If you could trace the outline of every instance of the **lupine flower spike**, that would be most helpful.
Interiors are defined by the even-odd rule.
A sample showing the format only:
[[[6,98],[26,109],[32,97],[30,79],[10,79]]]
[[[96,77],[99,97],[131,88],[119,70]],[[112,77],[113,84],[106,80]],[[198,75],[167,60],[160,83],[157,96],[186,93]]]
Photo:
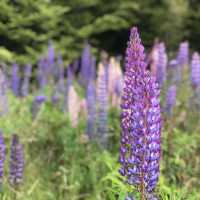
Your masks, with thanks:
[[[96,133],[96,102],[96,97],[95,84],[93,80],[90,80],[88,84],[86,96],[87,104],[87,128],[86,132],[89,138],[92,139],[95,137]]]
[[[91,49],[90,45],[86,42],[85,44],[81,58],[81,69],[80,76],[81,74],[80,80],[82,85],[85,87],[87,86],[89,78],[91,77],[91,63],[92,65]]]
[[[149,72],[145,71],[146,64],[143,59],[145,59],[144,48],[141,42],[137,29],[135,27],[131,29],[131,33],[126,54],[126,68],[123,92],[122,97],[122,117],[121,122],[122,132],[121,136],[120,159],[121,167],[120,171],[121,175],[125,176],[129,184],[138,187],[141,195],[141,200],[148,199],[150,195],[152,195],[158,181],[159,175],[159,167],[161,152],[160,146],[161,128],[161,115],[159,101],[159,89],[155,79]]]
[[[108,66],[106,66],[101,63],[100,62],[98,72],[97,87],[97,91],[98,109],[98,130],[99,140],[101,144],[101,145],[105,147],[107,145],[108,133],[107,121],[108,109],[108,101],[107,76],[106,71],[107,73],[106,67]]]
[[[194,108],[198,110],[200,109],[200,57],[198,53],[196,52],[195,52],[192,57],[191,66],[191,83],[193,90],[193,98],[191,99],[192,101],[192,105],[196,107]]]
[[[0,116],[1,116],[5,115],[8,111],[8,104],[7,89],[7,83],[5,75],[2,69],[0,67]]]
[[[13,64],[12,70],[12,74],[11,87],[13,92],[15,96],[19,96],[19,91],[20,81],[19,72],[19,68],[17,64]]]
[[[18,136],[14,134],[12,137],[11,149],[10,158],[10,166],[9,179],[9,183],[10,183],[12,187],[16,188],[21,184],[23,180],[24,164],[24,155],[23,148],[22,144],[20,144]]]
[[[176,61],[177,59],[177,70],[179,78],[178,83],[180,83],[183,77],[182,74],[184,67],[185,66],[188,64],[189,58],[189,44],[186,40],[185,42],[180,43],[179,48],[179,52],[178,50]]]
[[[54,46],[52,41],[49,41],[48,48],[48,58],[47,56],[48,60],[48,81],[49,81],[51,77],[49,77],[53,75],[53,78],[56,78],[57,74],[57,68],[55,66],[55,51]]]
[[[200,87],[200,57],[198,53],[196,52],[192,55],[191,68],[191,80],[192,86],[193,88]]]
[[[39,61],[38,65],[37,74],[37,79],[39,87],[39,88],[41,91],[41,93],[44,89],[47,83],[47,79],[48,73],[47,71],[48,65],[47,61],[43,58],[42,57]]]
[[[108,90],[109,96],[111,99],[112,105],[117,107],[120,103],[121,90],[122,80],[122,72],[121,70],[119,61],[118,61],[113,57],[111,57],[108,67]]]
[[[164,43],[159,43],[158,48],[158,60],[156,68],[156,79],[160,87],[162,87],[166,79],[166,74],[167,60],[167,56]]]
[[[179,50],[177,57],[178,64],[179,64],[182,69],[183,66],[188,64],[189,56],[189,44],[186,40],[185,42],[180,43]]]
[[[169,87],[167,92],[166,101],[166,113],[169,118],[171,118],[173,114],[173,108],[176,102],[176,87],[177,86],[173,85]]]
[[[4,163],[6,155],[6,147],[5,145],[3,136],[1,130],[0,132],[0,188],[2,187],[4,172]]]

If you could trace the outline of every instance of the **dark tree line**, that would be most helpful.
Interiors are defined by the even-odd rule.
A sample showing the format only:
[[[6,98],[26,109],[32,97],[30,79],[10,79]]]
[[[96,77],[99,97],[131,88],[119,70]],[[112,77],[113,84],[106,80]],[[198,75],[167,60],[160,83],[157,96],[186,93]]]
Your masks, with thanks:
[[[140,28],[143,40],[147,48],[151,46],[156,36],[166,42],[168,47],[172,50],[177,49],[179,42],[186,39],[190,41],[192,49],[200,50],[198,40],[200,37],[200,2],[196,0],[110,0],[34,0],[0,0],[0,6],[1,10],[0,15],[0,59],[7,62],[11,62],[16,61],[21,63],[34,62],[38,59],[40,55],[44,54],[49,40],[53,41],[57,50],[64,56],[65,60],[69,61],[77,57],[80,53],[84,40],[88,40],[96,49],[104,49],[108,51],[112,54],[122,54],[126,45],[129,29],[132,25],[136,25]]]

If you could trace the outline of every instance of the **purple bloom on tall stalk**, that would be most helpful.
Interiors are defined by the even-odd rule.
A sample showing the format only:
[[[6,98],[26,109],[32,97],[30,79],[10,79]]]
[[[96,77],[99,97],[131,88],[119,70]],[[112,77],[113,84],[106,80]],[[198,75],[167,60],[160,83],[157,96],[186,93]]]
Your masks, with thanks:
[[[46,96],[42,95],[39,95],[35,97],[33,102],[32,105],[31,111],[32,113],[33,118],[35,118],[37,115],[40,109],[42,104],[47,100]]]
[[[188,64],[189,56],[189,44],[186,40],[185,42],[180,43],[179,47],[179,51],[177,56],[177,60],[180,67],[182,68],[183,66]]]
[[[177,86],[173,85],[169,87],[167,92],[166,101],[166,112],[168,117],[172,117],[173,112],[173,108],[176,102],[176,87]]]
[[[55,52],[54,48],[53,43],[52,41],[49,41],[48,48],[48,59],[49,63],[54,63],[55,57]]]
[[[48,70],[48,64],[46,59],[45,58],[41,58],[39,61],[38,65],[37,74],[37,79],[39,87],[39,88],[42,92],[47,84]]]
[[[7,82],[6,77],[4,72],[0,67],[0,116],[1,116],[5,115],[8,111],[8,104],[7,89]]]
[[[58,69],[56,65],[55,53],[55,49],[52,41],[49,41],[48,46],[47,56],[41,60],[43,60],[42,66],[43,64],[42,69],[43,67],[42,71],[45,72],[46,80],[44,81],[49,83],[47,84],[53,84],[54,79],[57,79],[58,77]]]
[[[87,43],[86,42],[82,53],[81,60],[81,65],[80,78],[81,84],[85,87],[87,87],[88,82],[91,76],[91,69],[92,61],[91,48],[89,44]]]
[[[196,110],[194,111],[199,111],[200,107],[200,57],[198,53],[196,51],[194,54],[193,52],[192,58],[191,65],[190,69],[191,67],[190,77],[191,75],[191,83],[193,90],[193,95],[191,99],[192,107]]]
[[[11,149],[10,158],[10,167],[9,178],[9,182],[13,187],[17,187],[18,185],[22,183],[23,179],[24,165],[25,164],[24,159],[24,152],[22,144],[19,142],[19,138],[17,134],[16,136],[15,133],[12,137]]]
[[[61,99],[61,95],[64,94],[65,85],[63,84],[65,84],[64,79],[64,69],[62,57],[60,54],[57,59],[57,65],[58,73],[56,82],[55,82],[53,91],[52,96],[52,102],[54,105],[58,103]]]
[[[107,121],[108,115],[108,94],[107,77],[107,73],[106,66],[100,63],[99,66],[98,72],[97,87],[97,91],[98,109],[98,133],[100,144],[105,147],[107,145],[108,133]]]
[[[25,67],[24,71],[24,75],[22,84],[21,89],[21,95],[25,97],[26,96],[29,94],[29,87],[31,75],[32,70],[32,66],[29,64],[28,63]]]
[[[127,182],[131,185],[137,186],[141,194],[141,199],[145,200],[150,193],[152,193],[156,186],[159,176],[159,166],[161,154],[160,140],[161,134],[161,116],[159,100],[159,90],[155,78],[151,76],[151,74],[145,70],[146,63],[144,63],[145,56],[144,52],[144,48],[141,42],[137,29],[135,27],[131,29],[130,42],[129,40],[126,56],[126,68],[121,108],[122,108],[121,121],[122,132],[121,135],[120,160],[121,166],[120,173],[127,178]]]
[[[176,65],[177,71],[177,75],[178,79],[177,83],[180,83],[182,79],[182,75],[184,67],[185,66],[188,64],[189,60],[189,44],[186,40],[185,42],[180,43],[179,48],[179,52],[178,50],[176,61],[177,59],[177,67]]]
[[[158,44],[158,60],[156,68],[156,79],[160,87],[162,87],[166,79],[166,74],[167,60],[167,56],[165,46],[165,45],[163,42]]]
[[[191,80],[192,86],[193,88],[200,87],[200,57],[198,53],[196,51],[195,54],[194,52],[192,56],[191,67]]]
[[[4,173],[4,165],[6,154],[6,147],[5,145],[3,136],[1,130],[0,132],[0,186],[2,185]]]
[[[11,87],[13,92],[15,96],[19,96],[20,82],[19,72],[19,68],[17,64],[13,64],[12,69],[12,74]]]
[[[88,113],[87,120],[87,128],[86,132],[90,139],[93,139],[96,135],[96,104],[96,95],[95,84],[93,80],[90,80],[88,84],[86,96],[87,106],[87,115]]]

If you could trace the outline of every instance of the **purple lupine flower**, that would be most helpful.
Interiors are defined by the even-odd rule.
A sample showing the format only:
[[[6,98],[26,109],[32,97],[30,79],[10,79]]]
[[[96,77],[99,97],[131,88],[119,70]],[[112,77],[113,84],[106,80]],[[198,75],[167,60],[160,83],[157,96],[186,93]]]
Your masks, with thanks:
[[[166,74],[167,60],[167,56],[165,48],[165,44],[163,42],[158,44],[158,60],[156,68],[156,80],[158,83],[160,87],[162,87],[166,79]]]
[[[29,64],[28,63],[25,67],[24,71],[24,75],[22,84],[21,89],[21,95],[25,97],[26,96],[29,94],[29,86],[31,74],[32,68],[33,67]]]
[[[91,63],[92,65],[91,57],[92,59],[91,54],[91,48],[89,44],[87,43],[86,42],[82,53],[81,59],[81,63],[80,80],[81,84],[85,87],[87,87],[88,82],[91,76]]]
[[[47,83],[48,70],[47,67],[48,69],[48,64],[45,58],[41,58],[39,61],[38,65],[37,74],[37,79],[39,87],[39,88],[42,92]]]
[[[107,73],[106,66],[102,64],[99,64],[98,78],[97,83],[97,91],[98,109],[98,130],[99,140],[101,144],[101,145],[106,146],[107,142],[108,134],[107,120],[108,116],[108,89],[106,77],[107,77],[106,71]]]
[[[186,41],[181,43],[180,42],[179,49],[177,57],[177,60],[180,67],[182,68],[183,66],[188,64],[189,56],[189,43]]]
[[[95,131],[96,125],[96,96],[95,85],[93,80],[90,80],[88,84],[86,96],[87,106],[87,114],[88,112],[87,121],[87,128],[86,132],[90,139],[94,138],[94,137],[96,133],[96,129]]]
[[[54,48],[53,43],[52,41],[49,41],[48,48],[48,59],[49,63],[52,63],[50,64],[54,63],[55,57],[55,52]]]
[[[47,99],[45,95],[39,95],[35,97],[33,102],[32,105],[31,111],[32,113],[33,118],[34,118],[38,115],[37,114],[39,111],[41,107],[41,106]]]
[[[149,193],[152,193],[157,183],[159,176],[159,165],[161,153],[160,143],[161,129],[161,115],[159,101],[159,89],[157,84],[155,78],[151,76],[150,72],[145,71],[144,65],[145,67],[144,58],[145,58],[144,49],[138,34],[137,30],[134,26],[131,31],[130,42],[129,40],[128,51],[133,53],[127,54],[126,62],[130,62],[126,66],[125,80],[122,98],[122,118],[121,125],[122,129],[120,153],[120,160],[121,166],[120,173],[127,178],[127,182],[131,185],[134,185],[138,187],[144,199]]]
[[[95,80],[96,78],[96,57],[94,56],[92,56],[91,61],[90,75],[90,76],[88,80],[88,82],[91,80]]]
[[[17,64],[13,64],[12,69],[12,74],[11,87],[13,92],[15,96],[19,96],[20,81],[19,72],[19,68]]]
[[[128,47],[126,50],[126,54],[125,61],[126,59],[125,68],[124,83],[126,87],[123,86],[122,103],[123,104],[122,113],[121,119],[126,126],[123,127],[123,132],[124,134],[128,133],[131,124],[130,123],[130,115],[131,113],[130,106],[132,102],[133,95],[131,91],[132,89],[132,85],[134,85],[135,79],[134,79],[136,71],[141,70],[146,68],[146,63],[144,62],[145,56],[144,52],[144,48],[142,44],[136,27],[133,27],[131,31],[130,38],[128,43]]]
[[[6,154],[6,147],[5,145],[3,136],[1,130],[0,132],[0,185],[2,185],[4,173],[4,165]]]
[[[195,54],[194,52],[192,56],[191,67],[191,81],[192,85],[194,88],[199,87],[200,87],[200,57],[198,53],[196,51]]]
[[[24,165],[25,164],[24,157],[24,153],[22,144],[19,142],[19,138],[18,135],[14,134],[12,137],[11,149],[10,158],[10,167],[9,178],[9,182],[11,185],[11,186],[15,187],[22,183],[23,179]]]
[[[173,85],[169,87],[167,92],[166,101],[166,112],[169,118],[170,117],[171,117],[173,112],[173,108],[176,102],[176,87],[177,86]]]
[[[45,61],[45,66],[46,80],[48,83],[49,84],[53,84],[54,79],[57,80],[58,76],[58,67],[57,67],[55,62],[56,58],[55,53],[55,49],[52,41],[50,40],[48,43],[48,50],[46,58],[44,59]]]
[[[0,116],[1,116],[5,115],[8,111],[8,104],[7,89],[7,82],[6,77],[4,72],[0,67]]]

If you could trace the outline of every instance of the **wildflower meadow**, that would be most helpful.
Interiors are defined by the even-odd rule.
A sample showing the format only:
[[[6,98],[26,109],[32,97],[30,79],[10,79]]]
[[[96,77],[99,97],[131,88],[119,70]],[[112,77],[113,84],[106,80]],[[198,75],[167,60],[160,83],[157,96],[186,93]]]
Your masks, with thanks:
[[[190,43],[189,37],[184,36],[182,40],[175,39],[168,43],[164,37],[157,38],[156,34],[148,39],[150,43],[146,42],[148,32],[143,31],[145,26],[142,21],[126,25],[127,33],[120,42],[125,47],[121,54],[114,53],[105,48],[98,48],[98,44],[88,37],[83,37],[91,28],[80,29],[76,36],[80,40],[76,48],[70,36],[63,39],[63,45],[67,43],[69,53],[72,44],[72,51],[69,57],[57,44],[58,36],[51,37],[44,43],[42,35],[38,35],[38,41],[31,43],[33,50],[37,43],[43,43],[42,53],[35,53],[27,45],[25,54],[21,48],[20,55],[2,54],[2,49],[0,44],[0,199],[5,200],[200,200],[200,53]],[[43,27],[45,21],[47,27],[60,27],[56,22],[45,20],[54,10],[57,21],[63,15],[69,12],[69,19],[64,22],[70,27],[71,34],[75,34],[74,29],[69,24],[73,22],[70,16],[73,6],[72,1],[69,7],[58,5],[53,1],[54,6],[41,2],[41,8],[33,2],[32,7],[39,10],[44,15],[37,29]],[[13,1],[13,8],[21,8],[27,6],[25,2]],[[133,4],[125,4],[131,9],[137,11],[137,5],[145,6],[137,2]],[[120,22],[111,16],[103,22],[115,23]],[[0,15],[0,34],[3,33],[3,23],[7,20],[2,20]],[[21,18],[15,19],[29,22],[36,18]],[[5,1],[1,10],[11,9]],[[24,32],[24,40],[30,36],[32,32]],[[96,6],[95,2],[87,5],[92,8]],[[126,9],[125,5],[120,1],[121,9]],[[64,35],[64,30],[60,30],[59,34]],[[115,32],[110,32],[115,38]],[[172,47],[176,41],[176,48]],[[166,37],[177,37],[170,35]]]

